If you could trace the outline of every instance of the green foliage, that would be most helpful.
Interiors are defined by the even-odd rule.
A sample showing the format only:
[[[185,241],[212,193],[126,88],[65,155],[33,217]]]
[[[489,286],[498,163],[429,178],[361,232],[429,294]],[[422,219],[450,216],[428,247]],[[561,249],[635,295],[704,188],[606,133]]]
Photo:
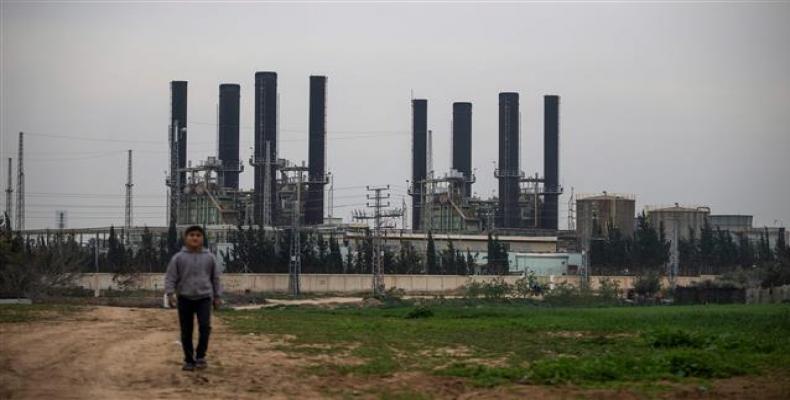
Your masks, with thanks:
[[[409,319],[413,319],[428,318],[434,315],[433,311],[425,305],[418,305],[413,309],[406,314],[405,318]]]
[[[637,277],[634,283],[634,292],[642,296],[646,297],[650,297],[660,292],[661,288],[661,283],[660,276],[656,273],[649,273]]]
[[[520,278],[514,283],[512,292],[515,296],[523,299],[528,297],[537,296],[543,293],[545,289],[544,286],[539,283],[534,271],[529,270],[524,277]]]
[[[597,293],[600,298],[605,301],[618,302],[622,294],[622,290],[621,290],[618,282],[611,279],[607,277],[599,279],[599,285]]]
[[[498,239],[498,237],[494,238],[489,231],[487,246],[487,256],[486,273],[492,275],[505,275],[509,273],[509,263],[508,250],[505,244]]]
[[[344,349],[363,363],[349,367],[325,366],[321,370],[342,374],[388,375],[400,372],[422,372],[466,378],[473,385],[488,386],[524,381],[539,384],[620,385],[631,382],[682,381],[688,378],[708,379],[779,370],[786,374],[790,360],[790,305],[742,305],[582,308],[536,307],[513,303],[477,303],[446,300],[429,306],[434,316],[420,319],[406,317],[416,309],[408,305],[385,308],[286,309],[243,311],[220,314],[232,328],[242,333],[255,332],[292,337],[283,351],[295,351],[306,346],[322,345],[337,351]]]
[[[431,230],[429,231],[427,236],[426,259],[426,274],[430,275],[439,274],[435,245]]]

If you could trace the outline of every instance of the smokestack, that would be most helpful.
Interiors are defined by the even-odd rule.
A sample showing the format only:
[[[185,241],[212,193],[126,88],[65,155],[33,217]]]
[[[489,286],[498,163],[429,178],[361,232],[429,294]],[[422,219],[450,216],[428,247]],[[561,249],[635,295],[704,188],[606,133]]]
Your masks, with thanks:
[[[453,106],[452,137],[452,169],[463,173],[466,181],[471,180],[472,168],[472,104],[467,102],[455,102]],[[471,196],[471,183],[464,184],[464,194],[467,198]]]
[[[423,183],[427,176],[427,100],[423,99],[412,99],[412,184],[413,188],[412,201],[412,230],[418,230],[422,229],[421,210]]]
[[[277,72],[256,72],[255,76],[254,153],[256,164],[254,171],[254,222],[262,227],[265,221],[264,214],[264,197],[268,199],[270,220],[273,225],[277,214],[276,190],[276,173],[274,165],[270,166],[269,193],[264,193],[264,182],[265,170],[263,162],[265,158],[266,143],[269,142],[269,160],[273,163],[277,161]]]
[[[519,94],[510,92],[499,93],[499,164],[497,174],[499,182],[499,203],[498,226],[504,228],[518,228],[520,224],[520,210],[518,205],[520,172],[519,161]]]
[[[240,85],[236,84],[221,84],[219,87],[219,126],[218,149],[218,159],[223,163],[222,184],[224,187],[238,190],[239,186],[239,128],[240,106]]]
[[[554,230],[558,229],[558,198],[560,189],[559,184],[559,109],[560,97],[555,95],[546,95],[544,99],[544,189],[545,192],[543,208],[541,212],[541,228]]]
[[[187,164],[187,81],[171,81],[171,123],[170,127],[171,131],[177,126],[177,164],[176,166],[179,170],[185,168]],[[181,187],[180,191],[186,183],[186,173],[182,171],[179,175]]]
[[[305,224],[310,225],[323,224],[324,208],[324,185],[326,161],[326,86],[327,78],[323,76],[310,76],[310,85],[309,126],[309,163],[308,167],[309,178],[308,191],[305,206]]]

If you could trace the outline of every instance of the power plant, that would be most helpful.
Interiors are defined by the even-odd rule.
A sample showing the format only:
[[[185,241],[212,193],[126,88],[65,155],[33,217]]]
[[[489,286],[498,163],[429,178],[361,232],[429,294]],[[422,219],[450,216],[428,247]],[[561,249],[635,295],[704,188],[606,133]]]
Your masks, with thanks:
[[[326,120],[327,77],[309,76],[308,145],[308,165],[280,158],[278,152],[278,73],[271,71],[255,72],[254,87],[254,152],[249,162],[254,174],[253,189],[246,190],[239,187],[239,174],[245,170],[239,156],[239,133],[241,86],[235,83],[219,84],[217,135],[217,155],[193,164],[188,158],[187,81],[171,81],[171,101],[169,135],[170,147],[169,202],[169,219],[177,224],[291,226],[295,219],[307,226],[323,225],[325,215],[325,186],[328,182],[326,152],[327,137]],[[432,152],[427,99],[412,99],[411,126],[412,169],[409,191],[411,198],[411,230],[415,232],[478,233],[493,231],[508,234],[530,234],[555,235],[558,228],[558,198],[562,191],[559,180],[559,95],[544,96],[544,177],[525,173],[520,167],[521,119],[518,92],[499,93],[499,162],[494,174],[499,183],[498,196],[484,199],[474,194],[473,185],[475,181],[472,138],[473,103],[469,102],[452,103],[451,169],[441,175],[431,167]]]

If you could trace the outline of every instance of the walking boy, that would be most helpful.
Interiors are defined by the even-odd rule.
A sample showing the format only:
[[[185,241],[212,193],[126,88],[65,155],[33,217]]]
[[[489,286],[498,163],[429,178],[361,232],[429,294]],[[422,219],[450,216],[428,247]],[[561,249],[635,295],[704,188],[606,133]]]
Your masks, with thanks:
[[[205,358],[211,329],[211,314],[212,304],[215,308],[220,306],[222,290],[220,279],[220,272],[214,256],[203,246],[205,233],[200,226],[191,226],[184,231],[184,246],[181,251],[173,256],[167,268],[165,283],[165,291],[171,308],[177,305],[181,334],[181,339],[184,355],[183,371],[191,371],[197,368],[202,369],[208,366]],[[193,351],[193,327],[195,315],[197,314],[199,337],[196,355]]]

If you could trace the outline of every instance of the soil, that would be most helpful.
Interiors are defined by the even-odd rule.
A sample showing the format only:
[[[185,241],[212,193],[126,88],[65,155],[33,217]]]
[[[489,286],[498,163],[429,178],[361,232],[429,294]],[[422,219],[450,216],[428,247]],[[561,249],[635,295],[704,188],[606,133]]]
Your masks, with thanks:
[[[400,394],[400,398],[409,398],[424,393],[433,398],[470,399],[528,398],[535,399],[574,398],[641,398],[630,391],[521,385],[511,385],[488,389],[474,388],[462,379],[427,375],[416,372],[402,373],[376,378],[339,374],[334,371],[316,370],[314,366],[328,362],[298,354],[288,354],[280,350],[284,344],[283,338],[263,335],[242,335],[232,332],[216,317],[213,321],[214,328],[209,351],[209,369],[196,372],[182,372],[176,315],[174,310],[107,307],[96,307],[44,321],[0,324],[0,399],[173,399],[201,398],[224,399],[303,399],[332,397],[347,398],[375,398],[388,393]],[[790,382],[781,376],[763,377],[744,377],[715,381],[707,388],[690,385],[677,385],[669,392],[657,394],[658,398],[790,399]]]

